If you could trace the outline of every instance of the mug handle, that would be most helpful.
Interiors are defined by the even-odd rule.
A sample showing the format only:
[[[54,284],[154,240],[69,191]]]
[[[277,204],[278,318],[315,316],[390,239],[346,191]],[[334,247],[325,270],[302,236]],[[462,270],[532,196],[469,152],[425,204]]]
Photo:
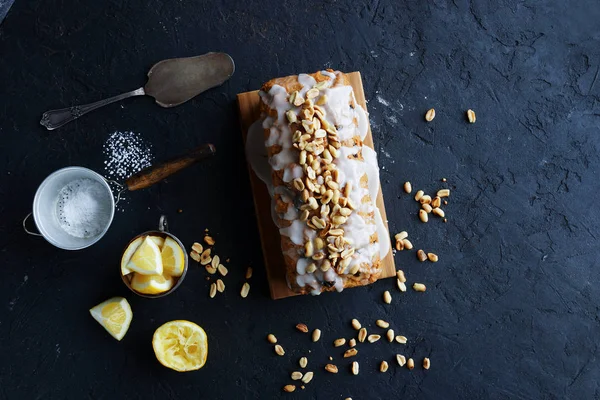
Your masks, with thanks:
[[[161,215],[159,222],[159,225],[158,230],[161,232],[169,232],[167,219],[166,215]]]
[[[33,236],[43,236],[43,235],[39,233],[33,232],[29,230],[28,229],[26,225],[27,221],[32,214],[32,212],[31,212],[23,219],[22,224],[23,228],[26,233]]]

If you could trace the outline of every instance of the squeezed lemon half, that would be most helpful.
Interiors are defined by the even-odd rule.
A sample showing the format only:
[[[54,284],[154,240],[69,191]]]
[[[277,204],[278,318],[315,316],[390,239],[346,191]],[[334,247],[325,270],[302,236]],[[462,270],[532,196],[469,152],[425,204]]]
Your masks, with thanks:
[[[116,339],[120,341],[125,335],[130,325],[133,316],[131,308],[126,299],[122,297],[114,297],[97,305],[89,310],[92,317]]]
[[[184,320],[176,320],[165,323],[156,330],[153,337],[152,343],[155,354],[159,362],[164,366],[179,372],[185,372],[200,369],[205,365],[207,357],[208,351],[207,335],[203,329],[195,323]]]

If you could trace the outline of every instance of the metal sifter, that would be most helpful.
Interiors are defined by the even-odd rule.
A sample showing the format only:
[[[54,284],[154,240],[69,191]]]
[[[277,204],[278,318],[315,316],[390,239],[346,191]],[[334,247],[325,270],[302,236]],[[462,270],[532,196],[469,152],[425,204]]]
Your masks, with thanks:
[[[102,238],[112,223],[116,206],[123,192],[146,188],[181,170],[215,154],[215,147],[210,143],[194,149],[186,154],[145,169],[131,176],[123,183],[112,181],[87,168],[75,166],[67,167],[56,171],[47,177],[38,188],[34,197],[32,212],[25,217],[22,224],[25,231],[31,235],[44,237],[52,245],[65,250],[79,250],[90,246]],[[39,233],[27,229],[27,221],[32,215]],[[116,203],[109,183],[115,184],[119,189]],[[74,202],[73,196],[80,196],[89,202]],[[72,221],[72,215],[78,216],[76,225]]]

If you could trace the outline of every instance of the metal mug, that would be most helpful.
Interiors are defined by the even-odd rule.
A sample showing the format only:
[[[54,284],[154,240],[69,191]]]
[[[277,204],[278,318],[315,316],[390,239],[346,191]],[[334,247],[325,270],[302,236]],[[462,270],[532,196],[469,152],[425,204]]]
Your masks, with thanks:
[[[156,294],[146,294],[138,292],[131,287],[130,278],[122,274],[121,269],[119,264],[119,273],[123,282],[131,291],[139,296],[147,298],[160,298],[172,293],[181,285],[188,271],[188,256],[182,242],[175,236],[168,231],[168,225],[166,215],[160,217],[158,230],[153,230],[142,233],[136,236],[128,242],[123,251],[123,255],[131,243],[140,237],[151,236],[159,236],[164,238],[169,237],[175,241],[182,249],[184,256],[184,267],[182,275],[178,278],[173,287],[168,291]]]
[[[74,166],[60,169],[48,176],[37,189],[34,199],[32,212],[27,215],[23,221],[23,227],[26,232],[31,235],[44,237],[51,244],[59,248],[67,250],[79,250],[91,246],[103,237],[111,225],[115,211],[115,203],[112,191],[106,179],[99,174],[87,168]],[[100,203],[100,209],[107,213],[101,217],[105,224],[99,233],[88,237],[76,237],[66,232],[60,225],[58,213],[59,201],[58,197],[62,189],[70,183],[83,178],[91,179],[99,183],[105,189],[101,196],[95,199]],[[30,231],[26,225],[28,218],[32,215],[39,233]]]

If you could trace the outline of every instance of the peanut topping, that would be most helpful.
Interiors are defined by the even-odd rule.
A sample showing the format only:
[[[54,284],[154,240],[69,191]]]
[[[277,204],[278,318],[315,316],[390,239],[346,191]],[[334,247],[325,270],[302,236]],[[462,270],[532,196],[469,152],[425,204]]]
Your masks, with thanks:
[[[306,273],[312,273],[319,269],[324,272],[332,268],[339,274],[353,274],[359,271],[359,265],[350,266],[355,253],[355,247],[343,239],[339,242],[330,237],[343,237],[344,231],[343,226],[357,207],[349,197],[352,187],[350,181],[341,188],[340,183],[342,177],[334,161],[340,156],[339,149],[341,145],[336,128],[325,119],[325,109],[321,107],[327,100],[326,96],[320,94],[320,89],[327,87],[328,81],[321,86],[317,85],[306,92],[304,100],[299,92],[292,92],[287,101],[301,109],[287,110],[286,115],[287,120],[296,129],[292,137],[293,145],[299,152],[299,165],[302,169],[303,175],[294,179],[289,187],[298,194],[302,201],[299,218],[310,228],[318,232],[318,238],[306,241],[304,247],[304,256],[313,260],[306,268]]]

